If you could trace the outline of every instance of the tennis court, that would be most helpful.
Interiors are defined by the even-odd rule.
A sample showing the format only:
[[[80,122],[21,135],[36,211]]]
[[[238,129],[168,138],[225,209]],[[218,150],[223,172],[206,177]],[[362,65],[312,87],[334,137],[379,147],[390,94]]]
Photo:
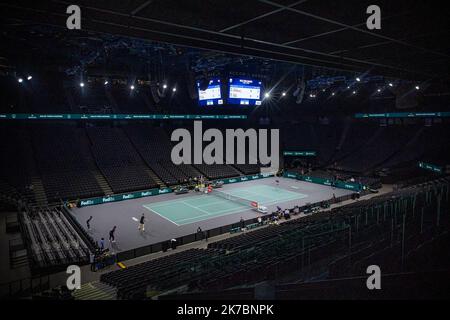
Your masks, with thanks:
[[[142,205],[148,210],[155,213],[173,223],[179,226],[194,223],[212,218],[240,212],[248,210],[250,206],[215,195],[214,192],[209,195],[204,194],[196,196],[187,197],[177,200],[172,200]],[[226,192],[231,198],[236,197],[248,200],[248,202],[255,201],[260,205],[267,206],[288,201],[296,200],[305,198],[307,195],[278,188],[266,185],[256,185],[252,186],[235,188]]]

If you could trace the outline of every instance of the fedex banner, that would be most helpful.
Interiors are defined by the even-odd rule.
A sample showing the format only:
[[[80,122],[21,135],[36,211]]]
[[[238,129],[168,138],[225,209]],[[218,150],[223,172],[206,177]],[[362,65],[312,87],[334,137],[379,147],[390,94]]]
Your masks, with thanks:
[[[165,188],[163,189],[153,189],[136,192],[115,195],[93,198],[86,199],[80,200],[78,206],[81,207],[96,205],[107,203],[120,201],[140,198],[145,197],[152,196],[169,193],[173,193],[173,189],[169,188]],[[242,182],[260,179],[270,177],[274,175],[271,173],[264,174],[258,174],[246,176],[218,180],[214,181],[219,183],[228,184]]]
[[[120,201],[145,197],[174,192],[169,188],[165,188],[163,189],[154,189],[137,192],[123,194],[107,196],[80,200],[79,206],[82,207],[101,204]]]
[[[249,181],[254,180],[270,177],[274,176],[274,174],[272,173],[261,173],[263,174],[258,174],[252,175],[226,179],[216,180],[216,182],[226,184],[241,182]]]

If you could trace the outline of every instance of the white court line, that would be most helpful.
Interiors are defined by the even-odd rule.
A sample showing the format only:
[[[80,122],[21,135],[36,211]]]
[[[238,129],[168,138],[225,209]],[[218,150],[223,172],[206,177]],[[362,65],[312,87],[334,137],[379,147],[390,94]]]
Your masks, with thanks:
[[[278,202],[289,201],[299,199],[299,200],[307,197],[309,196],[301,193],[298,193],[292,192],[285,190],[282,191],[288,193],[286,194],[287,196],[283,198],[283,197],[271,200],[265,201],[256,201],[259,203],[263,205],[270,205],[274,204]],[[252,194],[256,196],[260,196],[258,194],[250,191],[246,191],[247,193]]]
[[[163,218],[172,223],[178,226],[180,226],[180,225],[163,215],[161,214],[157,211],[151,208],[146,205],[143,205],[143,207],[144,207],[150,211],[151,211]]]
[[[184,219],[178,220],[178,222],[195,219],[198,218],[208,216],[218,217],[227,215],[244,211],[248,208],[242,207],[244,208],[239,209],[237,208],[233,209],[229,209],[213,212],[215,213],[209,213],[204,215],[200,215],[195,217],[186,218]],[[207,219],[202,219],[198,221],[194,221],[194,222],[198,222],[206,220],[209,220]],[[223,214],[226,213],[228,214]]]
[[[152,208],[157,207],[162,207],[169,206],[175,203],[175,202],[178,204],[180,202],[192,207],[198,208],[208,206],[218,204],[223,204],[227,200],[220,198],[216,197],[222,201],[219,201],[213,202],[197,205],[192,205],[187,203],[180,199],[181,200],[171,201],[166,201],[157,206],[156,205],[147,205],[152,207]],[[146,205],[144,205],[144,206],[148,206]]]
[[[178,203],[180,202],[185,203],[186,199],[189,200],[196,200],[201,199],[204,197],[210,197],[207,195],[203,195],[205,196],[199,196],[187,197],[182,199],[172,200],[168,200],[160,202],[157,202],[153,204],[145,204],[154,207],[163,207],[168,205],[168,203],[175,204],[173,203]],[[211,203],[199,205],[200,206],[202,206],[211,204],[222,203],[220,202],[213,202]],[[218,199],[223,199],[216,196],[214,196]]]
[[[206,213],[203,215],[197,215],[194,217],[183,219],[177,219],[176,221],[178,222],[188,220],[195,219],[199,217],[202,217],[214,214],[220,215],[221,213],[225,213],[230,210],[236,210],[234,209],[229,209],[213,212],[215,213],[209,213],[205,211],[200,208],[196,207],[184,202],[184,201],[180,199],[181,200],[177,200],[177,202],[181,202],[190,207],[197,210]],[[147,205],[143,205],[145,208],[153,212],[172,223],[178,226],[180,226],[181,225],[177,223],[170,219],[153,208],[152,208]],[[165,206],[169,206],[173,203],[169,201],[165,201],[170,203],[165,203]],[[199,221],[202,221],[207,219],[203,219]],[[219,203],[223,203],[223,200],[222,202]],[[215,202],[218,203],[220,202]]]
[[[243,205],[239,205],[239,207],[221,210],[212,212],[208,212],[197,207],[186,203],[184,203],[188,206],[192,208],[205,213],[206,214],[200,215],[195,215],[197,216],[182,219],[178,219],[175,221],[179,222],[193,220],[203,217],[210,216],[214,217],[224,215],[224,213],[230,214],[244,211],[251,208]],[[207,204],[210,205],[217,203],[224,203],[225,201],[226,200],[222,200],[224,201]],[[208,219],[201,219],[198,221],[193,221],[196,222],[202,221]]]
[[[207,214],[208,214],[208,212],[203,210],[200,208],[196,206],[191,205],[187,203],[183,202],[184,204],[194,209],[196,209]]]
[[[291,197],[283,199],[277,199],[266,202],[260,203],[263,205],[268,206],[266,205],[271,205],[283,202],[297,200],[303,199],[308,197],[308,195],[304,195],[300,197],[296,196],[297,197]]]
[[[198,205],[198,207],[203,207],[216,204],[220,204],[225,203],[226,200],[225,199],[221,199],[222,201],[213,202],[206,204]]]
[[[287,195],[292,196],[303,195],[303,194],[290,191],[282,189],[281,190],[283,192]],[[254,195],[258,195],[259,194],[251,191],[246,191],[249,193]],[[277,190],[272,192],[279,192],[280,190],[280,189],[272,188],[271,187],[272,191],[273,189]]]
[[[249,208],[245,206],[243,206],[242,210],[234,211],[232,211],[237,209],[239,208],[233,209],[229,209],[213,212],[215,213],[208,213],[204,215],[177,220],[179,222],[190,220],[207,216],[212,216],[216,217],[216,215],[221,216],[219,215],[226,216],[221,213],[229,213],[225,215],[241,212],[244,211]],[[302,194],[296,194],[298,195],[294,196],[284,199],[281,199],[281,201],[279,201],[279,199],[269,201],[261,204],[266,205],[276,204],[277,202],[288,201],[306,198],[309,196]],[[203,219],[201,220],[192,222],[192,223],[206,220],[208,219]]]
[[[168,204],[169,202],[173,204],[174,203],[184,202],[186,199],[185,198],[181,199],[173,200],[169,200],[153,203],[155,204],[150,203],[145,205],[151,205],[153,207],[167,206],[167,202]],[[195,199],[203,197],[201,196],[195,196],[191,197],[185,197],[188,198],[189,200],[193,200]]]
[[[228,200],[219,197],[217,196],[211,195],[213,196],[220,200],[221,201],[218,201],[207,203],[196,205],[190,205],[186,203],[184,199],[173,200],[169,200],[159,203],[143,205],[146,206],[151,206],[152,208],[159,207],[164,207],[169,205],[172,204],[180,203],[180,202],[188,205],[192,207],[202,207],[211,205],[215,204],[219,204],[223,203]],[[189,198],[189,200],[197,200],[197,198],[202,198],[202,196],[196,196],[198,197]]]
[[[198,206],[206,206],[223,203],[227,199],[223,199],[218,197],[218,199],[224,200],[219,202],[214,202],[197,206],[190,205],[190,204],[185,202],[185,199],[181,199],[173,201],[165,201],[159,204],[157,203],[151,207],[147,205],[142,205],[147,209],[155,213],[165,219],[178,226],[180,225],[157,211],[153,207],[162,207],[169,206],[172,204],[180,202],[192,208],[205,213],[205,214],[183,219],[175,220],[179,223],[185,221],[193,220],[204,217],[211,216],[211,218],[227,215],[244,211],[251,208],[240,204],[241,208],[235,208],[222,210],[209,213]],[[286,201],[305,199],[308,195],[286,191],[292,194],[292,195],[286,198],[278,199],[271,200],[266,202],[261,202],[262,205],[270,205]],[[203,221],[209,219],[201,219],[201,220],[190,222],[193,223]],[[256,193],[249,191],[246,192],[256,195]],[[204,196],[197,196],[195,198],[201,198]],[[181,225],[191,224],[189,223],[183,223]],[[232,193],[227,193],[232,196]],[[193,198],[188,199],[193,201]],[[241,189],[246,189],[244,188],[238,188]],[[233,190],[237,191],[238,189]]]

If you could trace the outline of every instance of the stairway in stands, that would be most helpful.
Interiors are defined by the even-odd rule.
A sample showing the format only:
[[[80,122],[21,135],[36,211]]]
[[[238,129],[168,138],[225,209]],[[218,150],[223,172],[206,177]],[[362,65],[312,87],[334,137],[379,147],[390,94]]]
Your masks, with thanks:
[[[158,176],[149,166],[144,157],[141,153],[140,149],[136,146],[135,142],[130,137],[127,131],[128,130],[123,130],[124,133],[131,146],[134,148],[142,161],[143,165],[144,163],[143,169],[147,174],[150,178],[158,184],[159,188],[167,188],[167,186]]]
[[[425,127],[423,127],[418,130],[415,133],[407,143],[402,146],[397,150],[390,155],[385,159],[379,163],[378,163],[371,168],[371,170],[379,169],[383,167],[383,165],[387,163],[394,158],[403,152],[408,152],[408,147],[413,146],[414,146],[416,142],[421,136],[425,130]]]
[[[143,168],[144,170],[150,177],[152,179],[157,183],[160,188],[165,188],[168,186],[151,170],[148,166],[144,166]]]
[[[98,281],[83,284],[79,290],[77,290],[73,293],[73,297],[77,300],[115,300],[117,295],[116,294],[116,289],[106,284],[102,283]]]
[[[374,140],[375,142],[379,136],[384,132],[385,128],[386,127],[379,127],[371,136],[369,139],[362,144],[351,151],[344,154],[342,154],[333,159],[333,161],[335,161],[339,162],[348,158],[352,157],[359,152],[369,146],[373,144]]]
[[[75,113],[78,113],[79,111],[79,109],[77,110],[75,101],[74,100],[73,96],[70,90],[70,88],[65,88],[64,90],[64,94],[68,105],[70,110]]]
[[[31,184],[32,182],[34,196],[37,204],[41,206],[47,206],[48,204],[47,195],[46,197],[45,189],[42,182],[41,178],[37,176],[33,176],[31,180]]]
[[[93,171],[92,172],[92,173],[98,184],[102,190],[105,195],[110,195],[114,193],[104,176],[97,170]]]
[[[154,112],[155,110],[154,104],[152,103],[147,95],[148,94],[143,93],[142,96],[143,99],[145,104],[148,108],[150,112]]]
[[[77,135],[80,140],[80,149],[86,162],[88,165],[89,169],[100,187],[105,195],[110,195],[114,193],[106,179],[101,172],[93,158],[92,152],[89,146],[91,143],[85,129],[81,129]]]
[[[332,164],[336,157],[340,153],[343,146],[347,140],[348,134],[350,130],[351,126],[352,123],[350,119],[346,119],[343,130],[342,131],[337,145],[334,150],[333,154],[325,161],[324,160],[323,166],[325,167],[331,164]]]
[[[349,130],[350,130],[351,124],[352,123],[351,120],[347,119],[346,120],[343,131],[342,132],[339,142],[336,148],[336,150],[341,150],[342,147],[346,141]]]
[[[246,174],[241,170],[240,170],[238,166],[234,165],[229,165],[238,172],[240,176],[242,176]]]
[[[118,105],[115,99],[109,90],[107,90],[105,91],[106,97],[108,101],[111,105],[111,109],[112,109],[114,113],[118,113]]]
[[[22,238],[18,236],[18,238],[9,240],[9,260],[11,269],[15,269],[25,267],[29,265],[28,256],[27,250]]]

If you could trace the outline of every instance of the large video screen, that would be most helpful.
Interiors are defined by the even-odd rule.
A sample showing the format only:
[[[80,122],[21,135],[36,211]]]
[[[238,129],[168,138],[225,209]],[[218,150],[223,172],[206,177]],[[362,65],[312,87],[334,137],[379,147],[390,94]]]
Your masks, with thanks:
[[[256,80],[252,80],[237,78],[229,78],[229,93],[228,102],[229,104],[250,105],[261,105],[261,81]]]
[[[223,101],[221,91],[221,83],[220,79],[211,79],[206,90],[201,90],[200,87],[201,86],[199,81],[198,80],[197,85],[199,100],[199,105],[203,106],[222,105]]]

